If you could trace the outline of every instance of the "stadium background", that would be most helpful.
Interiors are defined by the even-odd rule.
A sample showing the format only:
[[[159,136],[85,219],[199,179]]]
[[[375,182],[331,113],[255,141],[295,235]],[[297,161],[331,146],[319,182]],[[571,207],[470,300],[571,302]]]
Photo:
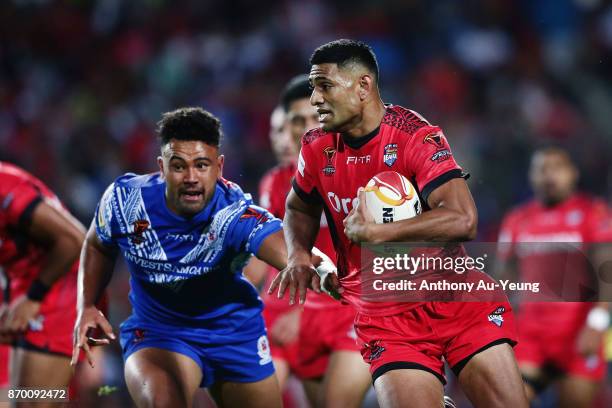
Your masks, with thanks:
[[[246,0],[223,1],[115,0],[94,1],[6,0],[0,3],[0,159],[20,164],[50,186],[84,224],[89,224],[97,201],[106,186],[123,171],[154,172],[158,145],[153,129],[162,112],[184,105],[200,105],[221,117],[225,135],[223,150],[227,157],[224,175],[253,193],[263,172],[275,163],[268,142],[268,118],[285,83],[292,75],[308,72],[308,56],[317,45],[340,37],[362,39],[373,47],[379,59],[383,100],[411,107],[445,130],[458,161],[473,175],[469,183],[479,211],[479,240],[494,240],[503,212],[531,195],[525,176],[530,153],[535,147],[551,143],[566,147],[580,165],[582,189],[612,199],[612,166],[612,2],[601,0],[470,0],[459,2],[452,0],[337,1],[293,0],[259,2]],[[118,347],[107,350],[94,382],[119,388],[97,401],[102,405],[115,406],[126,398]],[[129,313],[127,273],[119,266],[112,285],[110,316],[115,326]]]

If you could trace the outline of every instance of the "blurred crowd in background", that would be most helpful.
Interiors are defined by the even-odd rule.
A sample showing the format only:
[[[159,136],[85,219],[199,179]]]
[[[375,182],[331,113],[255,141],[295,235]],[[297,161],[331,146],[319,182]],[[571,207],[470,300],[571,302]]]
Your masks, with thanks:
[[[284,84],[294,75],[309,72],[308,58],[316,46],[336,38],[356,38],[371,44],[379,59],[383,100],[414,109],[444,129],[458,162],[473,175],[469,183],[479,211],[479,240],[494,240],[503,213],[530,195],[526,173],[530,154],[535,147],[553,143],[567,148],[581,168],[581,188],[610,200],[612,189],[612,2],[601,0],[392,0],[384,1],[346,0],[330,2],[315,0],[224,1],[116,0],[7,0],[0,3],[0,159],[18,164],[46,182],[84,223],[89,225],[96,203],[106,186],[122,172],[155,172],[158,146],[154,128],[162,113],[186,105],[199,105],[221,117],[225,136],[221,150],[227,155],[224,176],[240,184],[247,191],[256,192],[261,175],[274,164],[268,140],[269,118]],[[110,314],[115,324],[129,312],[126,282],[117,286]],[[120,384],[121,361],[109,359],[108,384]]]

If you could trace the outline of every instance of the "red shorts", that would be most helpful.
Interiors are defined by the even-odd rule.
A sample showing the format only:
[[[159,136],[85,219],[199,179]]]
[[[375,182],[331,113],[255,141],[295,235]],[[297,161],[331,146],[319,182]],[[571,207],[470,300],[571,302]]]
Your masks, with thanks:
[[[352,307],[339,304],[332,306],[326,306],[322,308],[304,308],[300,322],[299,361],[301,378],[308,379],[322,377],[326,370],[330,354],[335,351],[353,351],[358,352],[360,348],[356,341],[356,335],[354,327],[355,311]]]
[[[30,323],[29,327],[24,336],[17,340],[18,347],[35,349],[39,351],[62,355],[69,357],[72,355],[73,331],[76,318],[76,291],[77,269],[75,266],[67,275],[55,283],[43,300],[38,315]]]
[[[8,387],[9,383],[9,366],[10,362],[9,361],[10,347],[5,344],[0,344],[0,389]]]
[[[583,315],[579,322],[571,322],[566,320],[566,324],[546,324],[537,316],[520,314],[517,323],[520,342],[516,349],[516,356],[519,363],[530,363],[539,367],[550,365],[566,374],[573,375],[595,381],[601,381],[606,376],[606,363],[603,344],[597,355],[586,357],[579,353],[577,346],[577,337],[583,327],[586,316]]]
[[[445,381],[443,362],[444,357],[457,376],[472,356],[494,345],[502,343],[516,344],[516,330],[511,305],[506,302],[428,302],[402,313],[380,317],[369,316],[358,313],[355,322],[355,328],[361,345],[361,352],[364,359],[370,365],[373,381],[388,371],[396,369],[420,369],[433,373],[444,385]]]
[[[298,345],[299,341],[296,340],[292,343],[285,345],[275,344],[270,335],[271,329],[278,318],[284,314],[293,310],[291,309],[277,309],[264,307],[263,316],[268,333],[268,336],[271,354],[273,359],[286,361],[292,373],[298,375],[299,371],[299,363],[298,359],[299,355]]]

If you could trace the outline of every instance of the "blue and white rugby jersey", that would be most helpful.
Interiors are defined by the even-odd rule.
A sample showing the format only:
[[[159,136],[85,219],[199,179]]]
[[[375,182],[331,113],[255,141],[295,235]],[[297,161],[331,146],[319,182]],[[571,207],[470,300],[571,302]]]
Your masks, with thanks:
[[[267,236],[281,229],[281,221],[262,208],[253,205],[250,195],[243,192],[238,185],[225,180],[218,180],[213,198],[201,212],[188,220],[170,211],[165,202],[165,182],[158,174],[138,175],[128,173],[120,177],[108,187],[96,209],[95,221],[97,237],[106,245],[117,247],[124,256],[131,274],[131,291],[129,297],[134,311],[129,321],[137,321],[141,326],[149,324],[159,327],[172,327],[172,335],[181,327],[187,334],[203,341],[226,340],[239,330],[241,340],[248,336],[249,328],[241,326],[262,310],[262,304],[256,290],[242,275],[242,268]],[[253,335],[261,335],[260,331],[253,327]]]

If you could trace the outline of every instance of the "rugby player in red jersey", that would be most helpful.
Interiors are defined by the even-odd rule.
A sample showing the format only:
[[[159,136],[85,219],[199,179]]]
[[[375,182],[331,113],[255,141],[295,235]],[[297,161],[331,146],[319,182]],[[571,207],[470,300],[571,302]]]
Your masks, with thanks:
[[[567,152],[557,147],[548,147],[536,151],[532,156],[529,177],[535,196],[532,200],[512,210],[504,219],[500,232],[500,254],[506,262],[506,268],[516,270],[523,281],[540,283],[560,293],[572,288],[579,289],[579,282],[589,279],[585,254],[592,249],[588,245],[612,240],[612,235],[606,226],[609,215],[607,207],[603,201],[576,191],[578,171]],[[572,302],[523,302],[516,316],[520,342],[516,349],[517,360],[526,384],[528,397],[533,398],[553,380],[558,379],[559,407],[591,407],[606,370],[603,348],[603,338],[610,319],[607,304],[580,302],[574,297]]]
[[[0,341],[12,344],[10,378],[10,388],[22,387],[53,388],[67,387],[71,379],[70,357],[72,353],[72,335],[76,314],[76,304],[77,260],[84,237],[85,228],[65,210],[55,194],[38,179],[18,167],[5,162],[0,162],[0,267],[7,280],[3,307],[0,317]]]
[[[336,407],[359,407],[370,384],[368,369],[360,356],[353,324],[355,312],[351,306],[344,305],[325,294],[310,293],[301,311],[301,306],[289,306],[286,301],[271,295],[264,295],[265,306],[264,315],[271,333],[273,357],[284,358],[290,368],[302,381],[306,392],[313,406]],[[318,114],[309,101],[311,92],[307,75],[294,77],[283,90],[281,101],[286,117],[284,132],[277,134],[277,144],[283,146],[282,152],[291,159],[267,172],[260,184],[261,204],[277,217],[284,218],[286,197],[291,188],[291,180],[295,174],[301,136],[309,129],[318,127]],[[335,252],[325,218],[321,218],[320,229],[314,245],[333,259]],[[274,345],[274,338],[283,341],[282,333],[292,333],[289,345]],[[277,271],[272,268],[268,274],[268,287]]]
[[[454,242],[473,239],[476,233],[477,213],[470,192],[442,131],[411,110],[383,103],[378,90],[378,66],[373,51],[364,43],[351,40],[337,40],[317,48],[311,58],[310,80],[313,87],[311,102],[317,110],[322,128],[309,131],[304,137],[292,191],[288,195],[284,222],[289,252],[288,267],[274,280],[271,291],[278,285],[280,297],[289,286],[291,304],[297,291],[302,302],[308,285],[317,280],[307,256],[317,234],[321,212],[325,211],[337,254],[338,279],[343,299],[357,307],[355,326],[365,362],[369,363],[379,403],[383,407],[439,407],[443,398],[443,358],[449,363],[465,393],[476,407],[528,407],[522,383],[511,345],[516,344],[513,316],[507,301],[485,303],[477,302],[365,302],[361,295],[361,242],[433,241]],[[358,189],[365,186],[372,176],[386,170],[394,170],[411,179],[420,192],[426,211],[414,218],[387,224],[375,224],[368,213],[363,200],[355,201]],[[489,318],[496,313],[496,322]]]

